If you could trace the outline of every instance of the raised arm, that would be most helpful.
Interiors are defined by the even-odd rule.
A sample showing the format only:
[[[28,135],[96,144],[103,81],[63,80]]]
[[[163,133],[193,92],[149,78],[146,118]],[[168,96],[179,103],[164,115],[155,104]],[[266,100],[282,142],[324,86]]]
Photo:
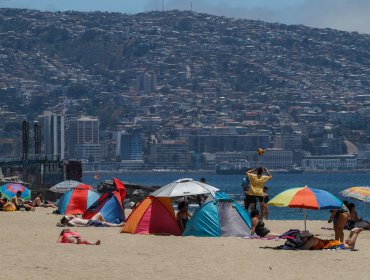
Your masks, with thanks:
[[[263,167],[263,169],[267,176],[272,177],[267,168],[265,167]]]
[[[253,168],[255,169],[251,169],[247,171],[247,174],[251,174],[257,171],[257,168]]]

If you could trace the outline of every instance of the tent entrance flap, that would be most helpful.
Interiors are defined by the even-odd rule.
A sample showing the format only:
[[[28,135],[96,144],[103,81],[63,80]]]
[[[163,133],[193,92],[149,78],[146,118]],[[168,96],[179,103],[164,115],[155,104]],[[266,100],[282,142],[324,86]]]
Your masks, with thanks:
[[[221,229],[221,236],[230,236],[245,237],[250,235],[250,230],[248,226],[236,209],[233,205],[231,201],[219,201],[218,208],[219,206],[219,213]]]

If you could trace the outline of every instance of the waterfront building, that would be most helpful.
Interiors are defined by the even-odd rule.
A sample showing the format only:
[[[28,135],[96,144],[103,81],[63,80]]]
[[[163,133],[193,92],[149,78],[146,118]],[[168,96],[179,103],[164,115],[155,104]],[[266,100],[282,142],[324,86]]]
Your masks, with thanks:
[[[213,153],[217,152],[240,151],[245,151],[257,149],[261,147],[265,148],[270,146],[270,136],[266,134],[261,135],[257,134],[250,134],[246,135],[188,135],[190,150],[199,153]]]
[[[68,154],[69,158],[85,159],[91,161],[99,161],[101,153],[101,146],[99,140],[99,119],[97,118],[83,116],[79,118],[73,118],[67,121],[68,129]]]
[[[310,170],[353,170],[357,168],[357,160],[356,155],[348,154],[346,155],[331,155],[311,156],[307,156],[302,159],[302,168]]]
[[[64,159],[65,155],[65,123],[64,116],[50,111],[45,111],[43,115],[39,117],[41,126],[44,152],[45,155],[52,156],[57,156],[61,158],[59,159]]]
[[[142,160],[144,151],[143,148],[143,137],[140,132],[135,132],[129,133],[125,131],[122,131],[117,133],[117,138],[116,153],[121,159],[122,160]]]
[[[149,152],[148,161],[150,165],[154,168],[163,168],[167,169],[180,168],[189,168],[191,161],[191,157],[187,140],[163,140],[158,142],[149,143]]]

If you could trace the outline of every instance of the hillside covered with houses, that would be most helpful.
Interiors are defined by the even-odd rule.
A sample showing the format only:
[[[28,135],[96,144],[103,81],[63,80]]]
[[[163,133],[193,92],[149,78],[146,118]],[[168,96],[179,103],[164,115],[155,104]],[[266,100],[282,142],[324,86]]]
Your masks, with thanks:
[[[43,137],[42,149],[45,154],[84,160],[86,169],[187,169],[246,168],[259,163],[274,169],[288,169],[296,165],[308,170],[368,169],[370,165],[370,35],[334,30],[222,17],[185,11],[151,12],[133,15],[116,13],[48,12],[14,9],[0,9],[0,157],[20,154],[22,136],[21,125],[23,120],[40,123]],[[255,151],[260,146],[266,151],[261,162]]]

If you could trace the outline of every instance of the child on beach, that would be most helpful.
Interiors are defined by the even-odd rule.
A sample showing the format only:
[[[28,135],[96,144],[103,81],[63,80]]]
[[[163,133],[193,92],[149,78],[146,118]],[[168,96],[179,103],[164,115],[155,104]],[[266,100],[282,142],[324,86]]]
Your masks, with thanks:
[[[68,228],[62,230],[59,237],[57,241],[59,243],[69,243],[76,244],[95,245],[100,245],[101,243],[101,241],[99,240],[92,242],[82,237],[79,233],[75,232],[73,232],[69,229]]]

